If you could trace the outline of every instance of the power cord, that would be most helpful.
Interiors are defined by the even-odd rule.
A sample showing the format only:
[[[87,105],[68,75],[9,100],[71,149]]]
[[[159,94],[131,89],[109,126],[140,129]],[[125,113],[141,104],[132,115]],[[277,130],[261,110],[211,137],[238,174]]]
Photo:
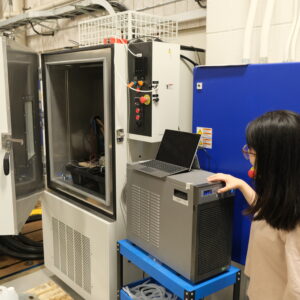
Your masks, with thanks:
[[[123,4],[120,3],[116,1],[113,1],[109,0],[109,2],[113,7],[114,8],[115,8],[119,11],[121,12],[129,10],[128,9],[128,7]]]
[[[186,56],[185,56],[181,54],[180,57],[180,58],[185,60],[191,63],[194,67],[198,65],[198,63],[197,63],[191,59]]]
[[[175,296],[170,293],[163,287],[157,284],[151,283],[150,284],[150,280],[148,280],[142,284],[136,286],[132,288],[127,287],[127,286],[122,289],[133,299],[138,300],[149,300],[153,299],[170,300],[174,300],[179,299]]]
[[[37,34],[43,36],[54,36],[54,33],[56,32],[52,31],[51,33],[42,33],[36,30],[32,22],[30,20],[29,23],[30,24],[33,31]]]
[[[121,83],[122,81],[124,85],[125,84],[128,89],[141,93],[156,93],[158,89],[158,85],[154,86],[151,90],[139,90],[132,87],[128,86],[128,83],[124,81],[124,79],[118,71],[117,67],[116,62],[114,62],[115,70],[114,68],[115,72]],[[122,44],[126,47],[124,48],[127,52],[128,49],[127,44],[121,41],[121,45]]]

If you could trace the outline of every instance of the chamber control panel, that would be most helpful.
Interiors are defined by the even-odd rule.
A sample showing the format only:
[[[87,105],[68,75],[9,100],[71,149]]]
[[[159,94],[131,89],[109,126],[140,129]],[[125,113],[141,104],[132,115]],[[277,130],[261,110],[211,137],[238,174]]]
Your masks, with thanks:
[[[170,129],[177,130],[179,125],[179,103],[180,51],[180,45],[155,41],[129,43],[128,62],[128,87],[129,91],[128,95],[129,115],[129,138],[147,142],[160,142],[164,133],[165,129]]]
[[[143,43],[138,43],[129,45],[130,49],[133,53],[140,53],[143,57],[137,57],[129,53],[128,65],[129,77],[129,81],[128,85],[129,89],[129,109],[130,113],[129,120],[129,132],[134,134],[151,136],[152,132],[151,128],[152,118],[152,109],[151,105],[152,99],[152,92],[148,92],[152,90],[152,42],[147,42]]]

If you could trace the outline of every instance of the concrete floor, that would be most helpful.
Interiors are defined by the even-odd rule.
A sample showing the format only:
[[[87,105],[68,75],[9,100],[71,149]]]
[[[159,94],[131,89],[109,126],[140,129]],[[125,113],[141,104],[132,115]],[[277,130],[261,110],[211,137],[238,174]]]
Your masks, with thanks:
[[[58,285],[75,300],[85,300],[75,292],[62,281],[43,266],[36,268],[36,270],[33,269],[28,272],[21,273],[15,278],[11,280],[2,282],[0,280],[0,285],[3,285],[7,287],[14,287],[18,294],[22,295],[26,291],[30,289],[34,288],[51,280],[55,282]],[[233,288],[229,287],[213,295],[206,297],[205,300],[228,300],[232,299]],[[241,289],[240,300],[247,300],[246,292],[248,280],[245,276],[242,276]],[[233,263],[237,267],[243,270],[243,266]],[[21,297],[21,300],[27,300],[28,298]]]
[[[44,267],[41,267],[36,270],[32,269],[30,273],[26,272],[26,274],[20,273],[17,278],[7,281],[2,284],[0,280],[0,285],[8,287],[14,287],[18,294],[22,294],[26,291],[30,289],[34,288],[51,280],[55,282],[58,285],[72,297],[77,300],[85,300],[76,293],[69,287],[57,277]]]

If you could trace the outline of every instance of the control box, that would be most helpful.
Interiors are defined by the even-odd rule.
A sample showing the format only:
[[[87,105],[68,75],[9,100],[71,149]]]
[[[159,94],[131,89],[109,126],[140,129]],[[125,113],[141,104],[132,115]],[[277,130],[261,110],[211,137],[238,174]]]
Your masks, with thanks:
[[[153,41],[141,42],[129,44],[128,62],[129,96],[129,138],[147,142],[160,142],[164,133],[165,129],[169,129],[178,130],[179,118],[179,89],[180,67],[180,45]]]

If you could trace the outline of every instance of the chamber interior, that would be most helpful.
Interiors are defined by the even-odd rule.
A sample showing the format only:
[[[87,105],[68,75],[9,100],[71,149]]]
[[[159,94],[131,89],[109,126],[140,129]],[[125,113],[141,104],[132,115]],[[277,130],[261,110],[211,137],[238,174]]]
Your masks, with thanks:
[[[83,63],[51,65],[47,66],[47,97],[49,140],[50,164],[51,181],[55,182],[70,193],[74,193],[77,198],[80,194],[80,197],[89,202],[105,200],[105,168],[104,108],[103,63]]]

